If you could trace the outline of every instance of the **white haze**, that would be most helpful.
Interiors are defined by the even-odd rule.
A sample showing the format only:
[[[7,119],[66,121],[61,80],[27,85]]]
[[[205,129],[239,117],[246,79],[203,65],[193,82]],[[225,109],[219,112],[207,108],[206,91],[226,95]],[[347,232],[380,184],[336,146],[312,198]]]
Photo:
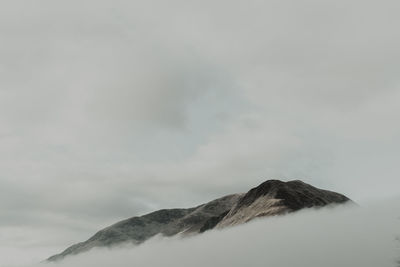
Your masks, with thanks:
[[[283,180],[300,179],[315,186],[343,193],[359,203],[400,194],[399,163],[400,139],[400,33],[400,1],[394,0],[128,0],[0,0],[0,265],[38,261],[88,237],[98,230],[119,220],[164,208],[195,206],[227,194],[245,192],[265,180],[273,178]]]
[[[220,231],[211,231],[199,236],[184,239],[156,237],[138,247],[128,247],[111,249],[97,249],[85,254],[67,258],[62,263],[39,265],[34,267],[87,267],[91,266],[106,267],[113,266],[118,267],[139,266],[143,267],[170,266],[209,267],[236,266],[240,267],[247,266],[282,267],[294,266],[301,267],[394,267],[400,256],[400,248],[395,237],[400,234],[400,199],[389,204],[382,203],[365,207],[353,206],[338,207],[315,210],[306,210],[285,216],[259,219],[247,224]]]

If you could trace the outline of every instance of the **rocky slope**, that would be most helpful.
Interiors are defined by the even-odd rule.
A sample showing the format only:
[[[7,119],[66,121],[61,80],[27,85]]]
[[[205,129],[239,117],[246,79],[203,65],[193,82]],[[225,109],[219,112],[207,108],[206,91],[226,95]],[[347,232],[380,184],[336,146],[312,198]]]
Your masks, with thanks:
[[[221,220],[216,226],[219,228],[245,223],[257,217],[278,215],[296,211],[305,208],[320,207],[332,204],[344,203],[350,200],[343,195],[333,192],[317,188],[298,180],[294,181],[284,182],[277,180],[269,180],[254,188],[244,195]]]
[[[269,180],[243,194],[235,194],[226,196],[196,207],[187,209],[167,209],[156,211],[140,217],[133,217],[110,226],[98,232],[88,240],[71,246],[61,253],[50,257],[48,261],[57,261],[68,255],[72,255],[87,251],[95,247],[110,246],[128,242],[135,244],[139,244],[158,234],[169,236],[180,234],[184,235],[201,233],[214,228],[222,228],[244,223],[258,217],[280,215],[306,208],[317,207],[348,202],[348,198],[341,194],[317,188],[300,181],[283,182],[278,180]]]

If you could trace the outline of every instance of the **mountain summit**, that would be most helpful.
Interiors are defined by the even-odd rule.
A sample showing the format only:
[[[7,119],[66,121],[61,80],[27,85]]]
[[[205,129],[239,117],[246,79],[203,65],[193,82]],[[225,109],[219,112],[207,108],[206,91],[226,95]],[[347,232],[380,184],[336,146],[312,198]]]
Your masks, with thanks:
[[[219,229],[245,223],[255,218],[268,216],[281,215],[306,208],[321,207],[328,205],[341,204],[352,201],[345,196],[331,191],[319,189],[303,182],[298,180],[286,182],[275,180],[269,180],[243,194],[235,194],[222,197],[197,207],[186,209],[165,209],[157,211],[138,217],[133,217],[119,222],[99,231],[88,240],[71,246],[61,253],[48,258],[48,261],[56,261],[68,256],[84,252],[96,247],[111,246],[129,242],[137,245],[158,234],[166,236],[198,234],[214,228]]]

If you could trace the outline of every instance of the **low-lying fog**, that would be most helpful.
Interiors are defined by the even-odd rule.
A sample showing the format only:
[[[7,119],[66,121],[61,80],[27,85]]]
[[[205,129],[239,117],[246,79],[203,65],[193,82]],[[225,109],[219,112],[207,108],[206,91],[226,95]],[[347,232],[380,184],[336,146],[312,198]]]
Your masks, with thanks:
[[[220,231],[211,231],[195,237],[182,239],[156,237],[142,245],[134,248],[128,246],[111,249],[96,249],[88,253],[68,258],[56,264],[46,264],[47,267],[60,266],[86,267],[91,266],[188,266],[192,267],[201,266],[257,266],[286,267],[290,266],[325,267],[349,266],[354,267],[375,267],[396,266],[396,262],[400,256],[400,243],[396,238],[400,232],[400,201],[391,201],[390,204],[377,204],[365,206],[351,206],[302,211],[290,215],[257,220],[247,224]],[[34,267],[42,267],[41,263]]]

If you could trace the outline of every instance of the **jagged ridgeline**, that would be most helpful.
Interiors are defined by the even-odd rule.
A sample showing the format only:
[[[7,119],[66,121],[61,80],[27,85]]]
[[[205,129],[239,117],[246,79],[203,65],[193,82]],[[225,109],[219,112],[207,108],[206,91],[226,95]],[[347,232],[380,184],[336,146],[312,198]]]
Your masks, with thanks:
[[[61,253],[48,258],[48,262],[60,260],[69,255],[73,255],[87,251],[95,247],[111,246],[129,242],[137,245],[158,234],[173,236],[177,234],[188,235],[198,234],[214,228],[218,229],[248,222],[255,218],[278,215],[294,212],[305,208],[322,207],[328,205],[341,204],[351,201],[345,196],[335,192],[319,189],[299,180],[284,182],[277,180],[269,180],[245,193],[228,195],[196,207],[187,209],[165,209],[157,211],[138,217],[133,217],[119,222],[99,231],[88,240],[71,246]]]

